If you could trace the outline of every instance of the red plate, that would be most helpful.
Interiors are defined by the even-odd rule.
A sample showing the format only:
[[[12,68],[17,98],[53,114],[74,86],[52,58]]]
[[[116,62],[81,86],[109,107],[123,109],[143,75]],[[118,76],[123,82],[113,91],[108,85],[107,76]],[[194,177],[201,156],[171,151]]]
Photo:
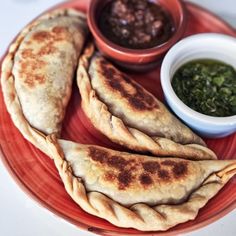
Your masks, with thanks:
[[[3,100],[2,93],[0,93],[0,108],[1,112],[0,121],[0,142],[3,162],[16,181],[30,196],[49,210],[57,215],[82,228],[96,233],[105,235],[130,234],[155,234],[148,232],[144,233],[133,229],[124,229],[116,227],[104,220],[91,215],[81,210],[79,206],[74,203],[66,192],[52,161],[32,145],[26,141],[13,124],[8,114]],[[155,235],[175,235],[181,233],[190,231],[207,225],[218,219],[236,207],[236,178],[233,178],[220,192],[217,196],[208,203],[200,212],[195,220],[177,226],[165,232],[156,232]],[[62,134],[63,138],[83,143],[92,143],[115,148],[116,146],[93,129],[86,120],[81,112],[80,103],[80,98],[78,90],[74,84],[72,97],[67,111]],[[218,32],[236,36],[236,32],[227,24],[207,11],[195,5],[187,3],[187,7],[189,12],[189,23],[186,35],[196,34],[202,32]],[[208,146],[216,152],[220,159],[231,159],[236,158],[236,133],[226,138],[206,140]],[[150,73],[139,75],[130,75],[161,100],[163,99],[159,78],[159,67]],[[88,0],[81,0],[79,1],[67,2],[57,6],[56,8],[63,7],[72,7],[86,11]]]

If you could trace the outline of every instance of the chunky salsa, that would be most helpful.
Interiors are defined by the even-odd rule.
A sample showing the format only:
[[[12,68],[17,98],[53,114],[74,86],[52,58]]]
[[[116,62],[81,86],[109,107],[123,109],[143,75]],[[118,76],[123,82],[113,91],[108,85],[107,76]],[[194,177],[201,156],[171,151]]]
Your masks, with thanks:
[[[229,116],[236,115],[236,73],[235,69],[231,66],[221,62],[213,60],[199,60],[190,62],[182,66],[175,74],[172,80],[172,86],[177,95],[186,105],[195,110],[199,112],[210,116],[221,117],[225,117]]]
[[[172,35],[174,31],[174,26],[173,21],[171,17],[168,12],[159,5],[149,1],[145,0],[114,0],[105,5],[103,9],[99,18],[99,26],[101,31],[108,39],[117,44],[124,47],[134,49],[145,49],[153,47],[162,44],[168,40]]]

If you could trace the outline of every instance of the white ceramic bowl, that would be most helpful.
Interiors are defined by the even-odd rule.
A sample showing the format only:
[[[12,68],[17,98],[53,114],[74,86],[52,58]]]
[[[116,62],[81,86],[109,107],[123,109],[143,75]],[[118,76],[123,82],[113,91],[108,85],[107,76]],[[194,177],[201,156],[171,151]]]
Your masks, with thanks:
[[[200,59],[213,59],[221,61],[231,65],[236,69],[236,38],[220,34],[210,33],[205,33],[188,37],[182,40],[172,47],[166,55],[161,66],[161,83],[167,103],[177,116],[181,119],[191,128],[202,136],[207,137],[223,137],[235,132],[236,132],[236,115],[228,117],[214,117],[205,115],[195,111],[183,103],[176,95],[171,85],[172,78],[176,71],[184,64],[190,61]]]

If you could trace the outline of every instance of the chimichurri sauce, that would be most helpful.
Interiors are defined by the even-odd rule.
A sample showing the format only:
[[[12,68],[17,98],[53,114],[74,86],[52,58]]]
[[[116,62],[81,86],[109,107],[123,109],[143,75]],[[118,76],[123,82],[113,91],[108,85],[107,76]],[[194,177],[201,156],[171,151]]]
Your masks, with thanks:
[[[161,44],[165,43],[173,34],[175,30],[173,21],[171,15],[164,8],[159,5],[147,0],[115,0],[108,2],[102,10],[99,19],[99,27],[101,31],[108,39],[117,44],[124,47],[132,49],[144,49],[154,47]]]
[[[229,116],[236,115],[236,73],[235,69],[231,66],[226,64],[219,61],[211,60],[200,60],[196,61],[193,61],[186,64],[179,68],[175,74],[172,80],[172,86],[175,92],[180,99],[188,106],[196,111],[210,116],[219,117],[225,117]]]

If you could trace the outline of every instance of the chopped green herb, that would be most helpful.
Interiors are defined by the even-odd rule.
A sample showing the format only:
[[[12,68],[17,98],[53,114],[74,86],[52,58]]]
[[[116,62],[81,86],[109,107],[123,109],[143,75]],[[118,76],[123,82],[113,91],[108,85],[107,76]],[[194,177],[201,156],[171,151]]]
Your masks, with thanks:
[[[235,69],[231,66],[218,61],[212,60],[200,60],[190,62],[182,66],[175,74],[173,78],[172,83],[173,88],[177,95],[186,105],[199,112],[210,116],[221,117],[225,117],[229,116],[236,115],[236,73]]]

